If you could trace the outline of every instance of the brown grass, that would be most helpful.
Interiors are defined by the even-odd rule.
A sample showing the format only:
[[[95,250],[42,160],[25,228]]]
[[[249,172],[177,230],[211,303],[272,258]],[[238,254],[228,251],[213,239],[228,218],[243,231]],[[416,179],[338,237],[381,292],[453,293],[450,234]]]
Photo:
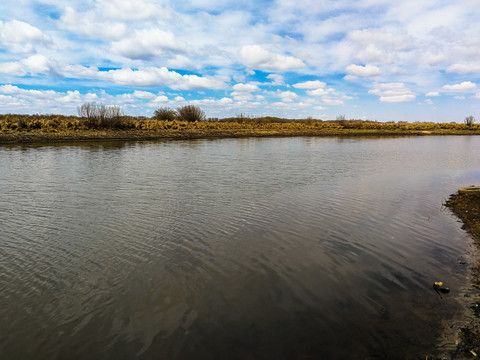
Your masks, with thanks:
[[[357,120],[340,120],[326,121],[310,119],[291,120],[274,117],[250,118],[242,116],[211,121],[200,121],[158,120],[153,118],[122,116],[110,128],[107,124],[100,129],[91,129],[82,118],[74,116],[50,115],[22,115],[9,114],[0,116],[0,142],[11,141],[31,141],[53,139],[100,139],[104,138],[111,139],[117,138],[121,139],[180,138],[242,137],[267,136],[356,136],[423,135],[480,134],[480,124],[467,125],[462,123],[400,122],[381,122]]]

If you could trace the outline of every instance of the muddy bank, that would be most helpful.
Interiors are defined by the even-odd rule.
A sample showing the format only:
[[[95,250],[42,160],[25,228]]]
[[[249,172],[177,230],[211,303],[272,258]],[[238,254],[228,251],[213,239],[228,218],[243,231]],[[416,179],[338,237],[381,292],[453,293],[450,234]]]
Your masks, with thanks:
[[[466,135],[462,133],[434,132],[428,131],[370,130],[348,129],[277,129],[273,128],[243,129],[230,129],[226,128],[210,129],[203,129],[189,128],[187,129],[141,130],[78,130],[46,132],[42,131],[21,132],[17,131],[0,132],[0,144],[23,143],[36,143],[82,141],[110,141],[114,140],[125,141],[160,140],[165,139],[180,140],[260,137],[287,137],[300,136],[339,137],[339,136],[356,137],[424,136],[439,135]]]
[[[470,233],[473,237],[477,255],[472,259],[471,270],[471,284],[473,289],[480,289],[480,250],[480,219],[480,189],[477,191],[464,191],[460,190],[458,193],[451,195],[445,204],[463,223],[463,228]],[[480,296],[478,291],[465,295],[467,306],[464,323],[459,327],[458,334],[455,346],[450,349],[448,358],[455,359],[461,359],[480,358]]]

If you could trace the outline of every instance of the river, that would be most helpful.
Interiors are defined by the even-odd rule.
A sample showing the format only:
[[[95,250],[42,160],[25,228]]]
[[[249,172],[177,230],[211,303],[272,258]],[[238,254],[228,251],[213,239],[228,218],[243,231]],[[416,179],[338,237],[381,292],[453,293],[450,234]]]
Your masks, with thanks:
[[[460,297],[469,275],[464,256],[471,250],[471,240],[455,217],[441,203],[460,187],[480,184],[480,137],[466,136],[387,138],[318,138],[312,137],[136,142],[105,142],[0,146],[0,359],[290,359],[402,358],[424,356],[434,347],[444,324],[461,312]],[[453,291],[442,298],[432,288],[433,281],[444,281]]]

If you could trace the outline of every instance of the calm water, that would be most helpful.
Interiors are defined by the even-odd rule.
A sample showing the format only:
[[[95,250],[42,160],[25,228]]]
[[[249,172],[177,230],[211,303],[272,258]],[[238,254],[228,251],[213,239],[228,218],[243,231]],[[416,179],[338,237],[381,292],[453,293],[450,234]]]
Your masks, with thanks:
[[[442,207],[442,201],[460,187],[480,183],[480,137],[412,137],[376,139],[296,138],[169,142],[68,144],[52,146],[2,146],[0,150],[0,359],[285,359],[406,358],[428,353],[441,329],[441,320],[453,317],[461,309],[456,299],[465,283],[466,266],[458,262],[469,250],[469,239],[454,216]],[[441,299],[430,285],[441,279],[453,288],[451,294]]]

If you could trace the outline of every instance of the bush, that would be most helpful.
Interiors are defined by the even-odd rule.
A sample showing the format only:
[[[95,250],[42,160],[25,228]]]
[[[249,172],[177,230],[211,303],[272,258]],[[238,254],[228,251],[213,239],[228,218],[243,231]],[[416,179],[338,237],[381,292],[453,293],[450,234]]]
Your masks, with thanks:
[[[468,126],[472,126],[475,121],[475,118],[474,117],[470,115],[465,118],[464,123]]]
[[[153,117],[157,120],[169,121],[173,121],[177,119],[178,115],[176,111],[172,109],[168,108],[160,108],[156,110],[155,109],[154,115]]]
[[[84,123],[87,128],[121,128],[122,126],[121,121],[122,113],[121,109],[117,106],[112,105],[108,106],[103,105],[99,105],[92,103],[88,103],[82,105],[77,108],[78,115],[82,118]]]
[[[202,109],[196,106],[192,105],[188,105],[182,107],[177,110],[178,115],[178,119],[181,121],[193,122],[198,121],[202,121],[206,119],[206,115]]]

